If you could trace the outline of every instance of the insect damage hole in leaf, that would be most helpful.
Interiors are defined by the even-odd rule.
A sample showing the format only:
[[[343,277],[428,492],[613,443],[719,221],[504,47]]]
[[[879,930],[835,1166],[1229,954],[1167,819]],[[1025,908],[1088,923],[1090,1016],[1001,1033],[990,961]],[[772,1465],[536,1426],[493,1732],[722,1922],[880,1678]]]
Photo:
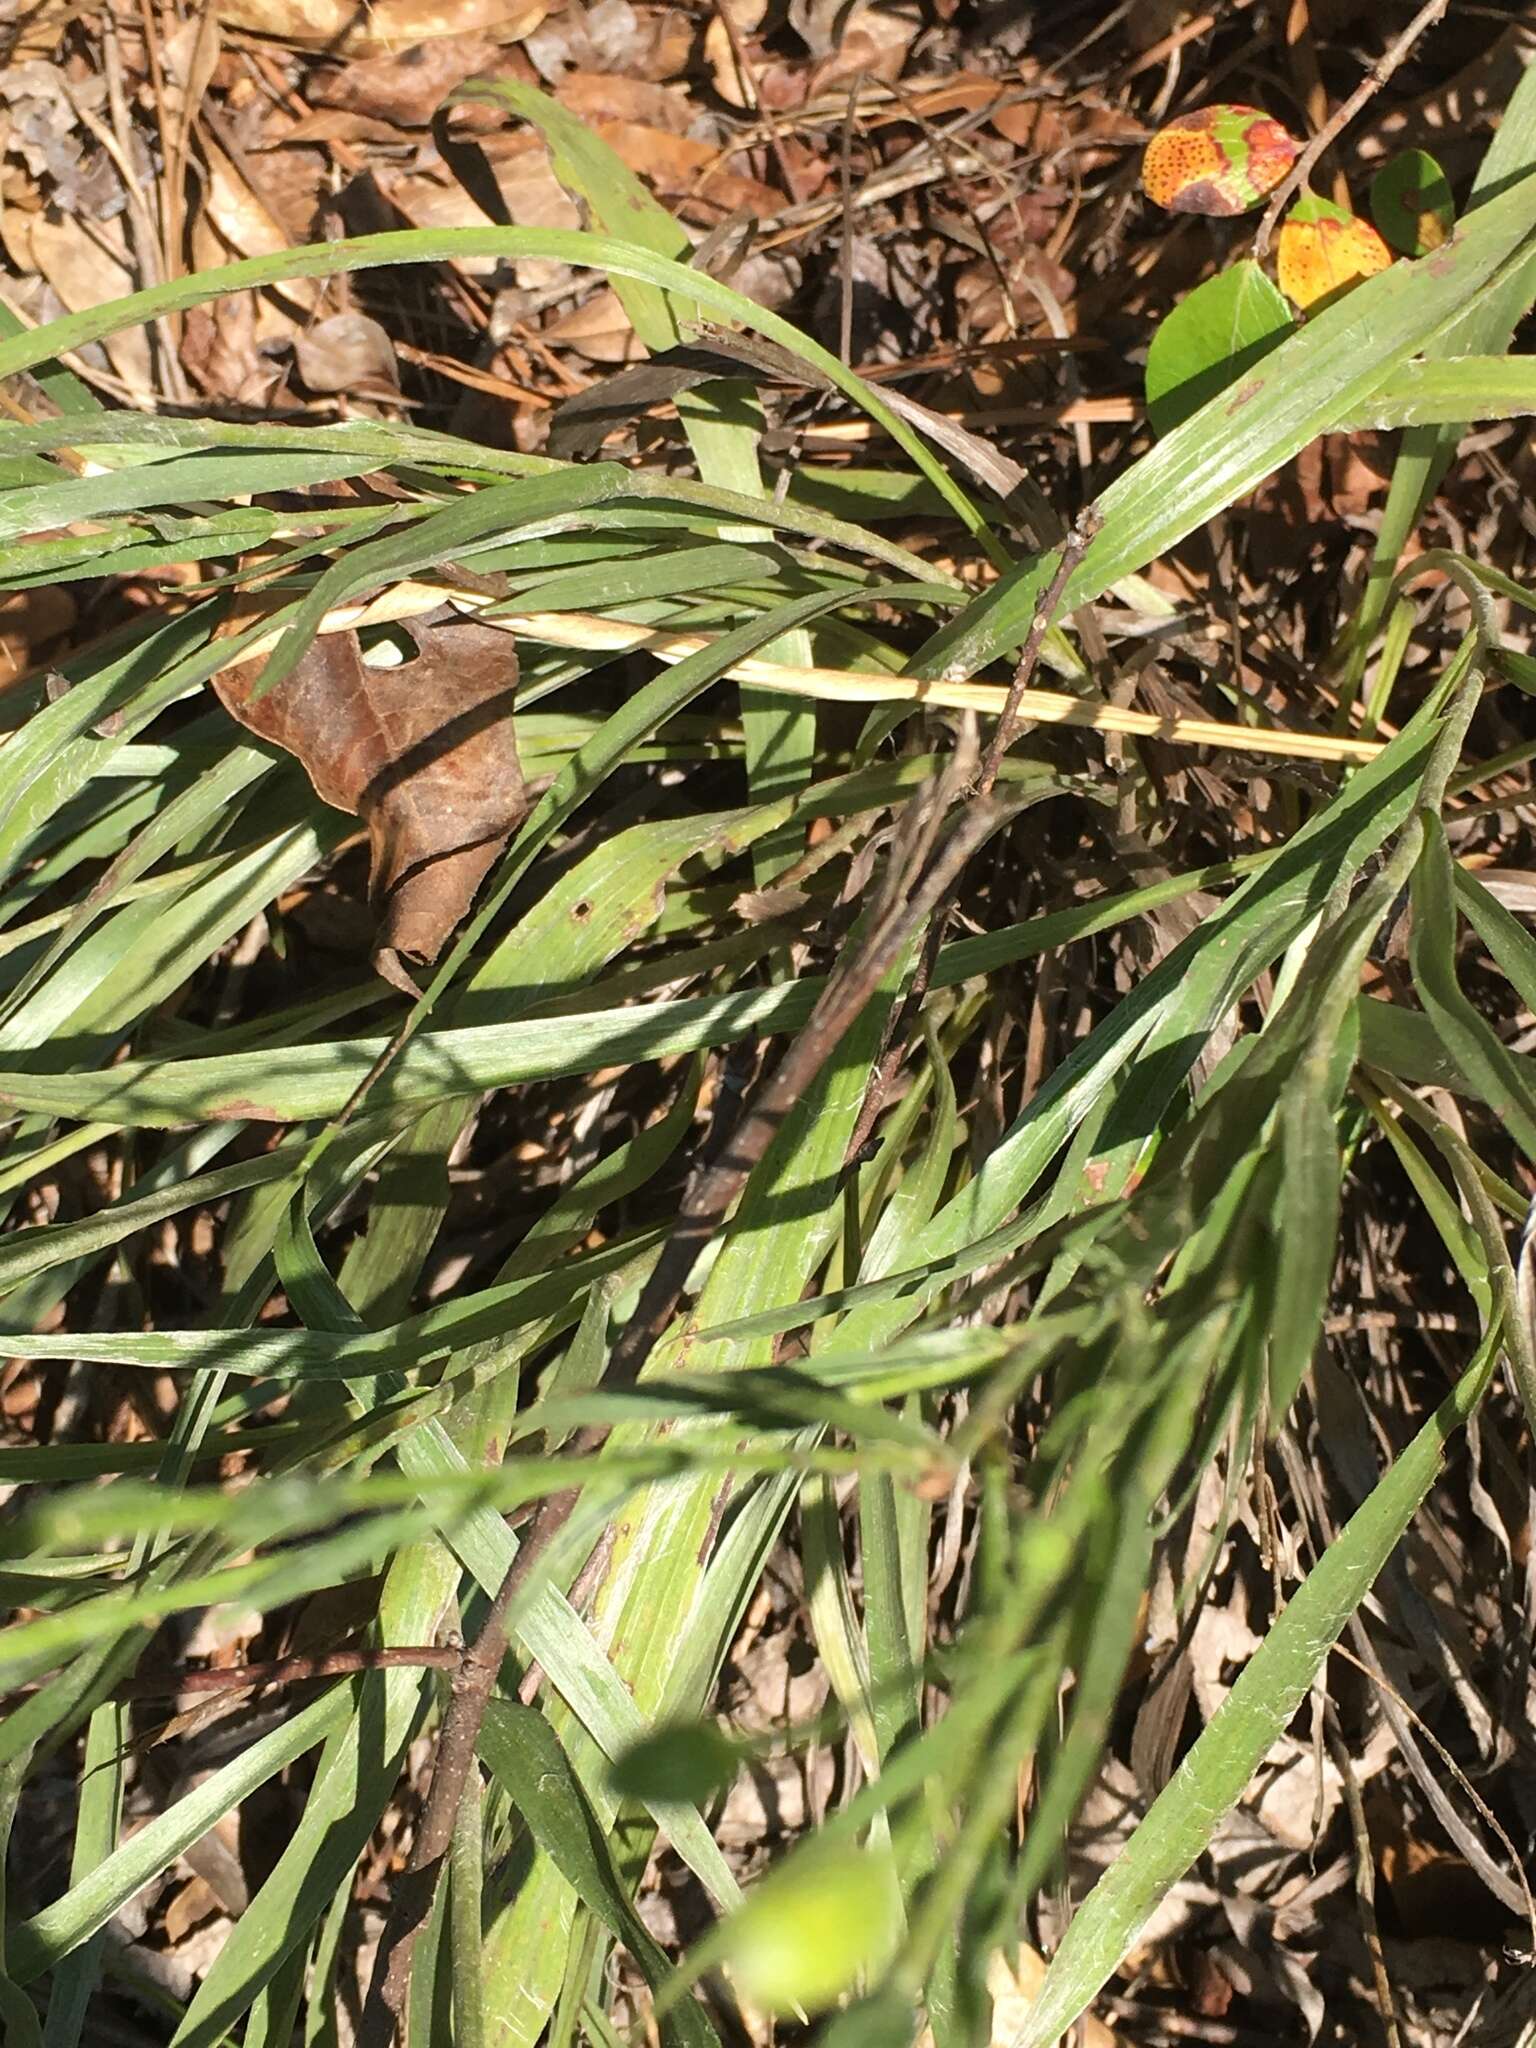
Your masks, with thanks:
[[[261,661],[233,665],[215,678],[215,690],[232,716],[263,739],[297,757],[322,801],[360,817],[367,827],[371,853],[369,893],[378,921],[372,955],[376,972],[405,994],[420,994],[409,967],[430,965],[467,911],[482,880],[530,808],[512,718],[519,663],[512,634],[446,608],[410,623],[417,658],[393,667],[366,667],[355,632],[338,632],[318,637],[285,680],[253,702]]]
[[[1145,375],[1149,414],[1156,433],[1167,434],[1266,356],[1295,326],[1284,299],[1256,263],[1246,260],[1216,275],[1191,292],[1164,320],[1150,344]]]

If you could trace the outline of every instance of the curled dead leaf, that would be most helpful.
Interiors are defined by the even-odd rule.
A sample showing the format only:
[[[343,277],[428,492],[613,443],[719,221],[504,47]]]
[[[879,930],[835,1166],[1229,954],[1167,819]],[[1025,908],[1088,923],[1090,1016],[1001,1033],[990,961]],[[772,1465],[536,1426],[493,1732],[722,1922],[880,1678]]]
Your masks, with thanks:
[[[358,58],[320,72],[311,82],[305,95],[310,105],[356,113],[409,127],[426,127],[449,93],[477,72],[492,70],[498,61],[498,46],[490,35],[453,34],[367,58]]]
[[[318,637],[290,675],[258,699],[251,696],[264,664],[257,659],[234,665],[214,678],[220,700],[242,725],[299,759],[322,801],[363,818],[371,841],[370,896],[378,922],[371,959],[381,976],[409,995],[418,994],[409,966],[430,965],[469,908],[477,888],[529,808],[511,715],[518,670],[512,634],[445,607],[409,623],[417,657],[390,668],[365,665],[355,632],[335,632]]]
[[[352,310],[331,316],[295,336],[294,348],[299,374],[310,391],[318,393],[347,392],[356,397],[390,398],[398,395],[399,379],[393,344],[385,329],[370,317]]]

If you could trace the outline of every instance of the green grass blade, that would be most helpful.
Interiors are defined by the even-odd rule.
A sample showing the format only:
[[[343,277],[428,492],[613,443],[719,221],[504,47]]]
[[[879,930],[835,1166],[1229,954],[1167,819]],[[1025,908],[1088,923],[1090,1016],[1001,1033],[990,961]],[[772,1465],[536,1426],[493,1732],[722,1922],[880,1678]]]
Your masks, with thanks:
[[[1141,568],[1251,490],[1317,437],[1352,416],[1386,378],[1444,329],[1522,254],[1536,224],[1536,174],[1526,174],[1467,217],[1447,246],[1416,262],[1397,262],[1312,319],[1265,358],[1237,390],[1214,398],[1115,481],[1098,500],[1103,526],[1067,585],[1062,610],[1092,601],[1122,577]],[[1049,557],[1007,575],[927,644],[912,671],[920,675],[969,676],[1023,639],[1053,565]]]
[[[582,1901],[628,1949],[655,1993],[675,1976],[665,1954],[641,1922],[615,1869],[602,1823],[591,1810],[580,1783],[548,1721],[538,1712],[495,1698],[489,1704],[480,1739],[481,1755],[505,1786],[534,1835]],[[684,1997],[661,2022],[662,2039],[672,2048],[718,2048],[718,2038],[702,2007]]]
[[[76,1881],[65,1895],[13,1931],[13,1957],[22,1982],[30,1981],[87,1941],[118,1909],[252,1793],[343,1726],[352,1710],[352,1688],[343,1684],[299,1709],[133,1833],[106,1859]]]
[[[1499,1356],[1499,1332],[1494,1328],[1453,1390],[1303,1581],[1182,1765],[1109,1870],[1079,1910],[1053,1959],[1026,2026],[1008,2048],[1054,2048],[1119,1964],[1157,1904],[1199,1855],[1305,1697],[1328,1651],[1384,1566],[1441,1468],[1447,1442],[1479,1405]]]

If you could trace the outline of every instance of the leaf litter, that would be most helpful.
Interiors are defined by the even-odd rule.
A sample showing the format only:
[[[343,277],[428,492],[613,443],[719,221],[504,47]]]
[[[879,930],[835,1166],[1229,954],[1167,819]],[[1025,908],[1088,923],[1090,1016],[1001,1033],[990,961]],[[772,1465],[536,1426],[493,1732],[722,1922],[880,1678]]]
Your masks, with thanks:
[[[240,663],[220,671],[214,685],[226,709],[252,732],[299,759],[322,801],[363,819],[370,843],[369,894],[378,922],[371,956],[378,973],[407,995],[420,994],[410,969],[431,966],[468,911],[477,889],[530,807],[517,746],[514,708],[518,663],[512,634],[445,608],[410,622],[407,657],[387,666],[365,661],[356,632],[323,633],[275,688],[259,693],[263,662]]]

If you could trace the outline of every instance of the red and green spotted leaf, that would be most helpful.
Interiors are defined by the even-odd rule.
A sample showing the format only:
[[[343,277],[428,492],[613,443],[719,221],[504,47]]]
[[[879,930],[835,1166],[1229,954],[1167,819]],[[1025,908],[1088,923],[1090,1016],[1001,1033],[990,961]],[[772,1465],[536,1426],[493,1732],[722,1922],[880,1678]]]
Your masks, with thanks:
[[[1371,224],[1355,216],[1336,217],[1332,212],[1318,213],[1310,219],[1288,218],[1276,239],[1277,271],[1281,291],[1303,312],[1317,310],[1392,263],[1392,251]]]
[[[1253,209],[1287,175],[1301,146],[1282,124],[1253,106],[1223,102],[1182,115],[1159,130],[1148,145],[1143,159],[1141,183],[1152,202],[1172,212],[1231,217]]]
[[[1394,250],[1411,257],[1426,255],[1446,242],[1454,226],[1455,208],[1449,184],[1438,162],[1425,151],[1410,150],[1394,158],[1373,180],[1369,200],[1372,217],[1383,238]]]

